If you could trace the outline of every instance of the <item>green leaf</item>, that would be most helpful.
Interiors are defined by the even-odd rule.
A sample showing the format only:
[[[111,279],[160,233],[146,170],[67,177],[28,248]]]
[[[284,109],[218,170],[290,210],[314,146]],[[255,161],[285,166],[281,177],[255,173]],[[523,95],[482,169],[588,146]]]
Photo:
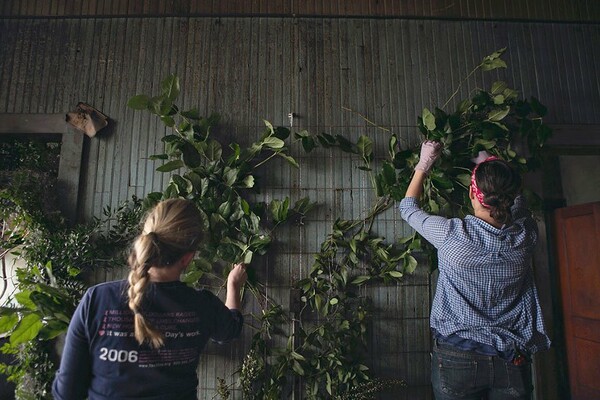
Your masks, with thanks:
[[[506,100],[511,100],[516,99],[518,95],[518,91],[515,90],[510,88],[506,88],[503,93],[502,93]]]
[[[209,160],[214,161],[219,160],[222,154],[222,149],[220,143],[215,140],[210,140],[207,142],[207,146],[204,152],[206,156]]]
[[[497,144],[495,140],[490,140],[476,139],[474,144],[476,145],[480,145],[481,146],[487,150],[489,150],[496,146],[496,144]]]
[[[230,216],[231,212],[231,202],[229,201],[225,201],[219,205],[217,212],[225,219],[226,219]],[[223,238],[225,239],[223,240],[227,239],[229,238]]]
[[[315,203],[311,203],[309,198],[308,197],[304,197],[295,202],[293,209],[295,212],[301,214],[305,214],[312,209],[315,205]]]
[[[285,144],[284,141],[276,137],[270,136],[272,137],[268,137],[264,138],[262,142],[264,146],[274,149],[278,149],[282,148]]]
[[[175,125],[175,121],[173,118],[173,117],[167,115],[165,116],[161,116],[160,118],[164,124],[168,127],[172,127]]]
[[[316,146],[315,140],[311,137],[302,137],[301,140],[302,145],[304,150],[308,153],[312,151]]]
[[[198,282],[200,278],[204,275],[204,271],[198,270],[191,270],[189,267],[184,273],[181,278],[181,281],[188,284],[192,284]]]
[[[415,238],[410,244],[408,248],[412,250],[416,249],[420,249],[421,247],[421,239],[419,238]]]
[[[505,100],[505,99],[504,95],[500,94],[499,95],[495,95],[493,98],[493,101],[495,105],[499,105],[504,104]]]
[[[481,65],[483,71],[488,71],[493,70],[499,68],[505,68],[507,67],[506,63],[499,57],[505,52],[506,48],[503,48],[485,57],[480,65]]]
[[[39,337],[43,340],[50,340],[58,336],[66,331],[68,327],[68,323],[61,320],[50,320],[42,327],[39,333]]]
[[[289,199],[287,196],[284,201],[274,200],[269,204],[269,210],[271,214],[272,220],[276,223],[284,222],[288,217],[289,209]]]
[[[290,129],[289,129],[285,127],[276,127],[274,131],[274,136],[278,138],[283,140],[287,139],[290,135]]]
[[[10,336],[10,343],[13,345],[24,343],[31,340],[37,336],[40,330],[43,326],[40,316],[36,314],[29,314],[22,318],[20,322]]]
[[[5,315],[1,318],[0,319],[0,333],[3,333],[11,331],[15,326],[19,320],[18,314],[14,313],[13,314]]]
[[[335,137],[329,134],[325,133],[320,133],[322,134],[317,135],[317,139],[321,144],[324,148],[329,148],[335,145],[336,141]]]
[[[253,252],[251,250],[247,250],[244,254],[244,257],[242,261],[245,264],[250,264],[252,260],[253,256]]]
[[[457,110],[459,113],[463,113],[467,111],[472,105],[473,104],[471,100],[469,99],[465,99],[458,105]]]
[[[429,199],[429,201],[427,203],[429,206],[431,213],[435,214],[439,213],[439,207],[438,203],[433,200],[434,199]]]
[[[137,95],[131,98],[130,98],[127,104],[130,108],[137,110],[143,110],[147,109],[150,101],[150,98],[146,95]]]
[[[371,279],[371,277],[370,276],[362,275],[354,278],[351,282],[351,284],[356,285],[360,285],[365,282]]]
[[[299,165],[296,160],[292,157],[286,154],[279,152],[278,151],[277,155],[285,159],[288,163],[296,168],[299,168]]]
[[[31,310],[35,310],[37,308],[35,304],[31,299],[30,297],[32,292],[31,290],[25,290],[16,294],[15,295],[15,299],[18,303],[27,308]]]
[[[183,142],[183,140],[180,136],[171,134],[172,135],[167,135],[162,138],[161,139],[162,142],[167,143],[172,143]]]
[[[199,120],[202,118],[201,117],[198,110],[194,108],[190,110],[181,112],[181,115],[186,118],[195,120]]]
[[[274,134],[274,129],[272,125],[269,121],[265,120],[263,120],[263,121],[266,126],[268,130],[270,135]]]
[[[470,186],[471,182],[471,175],[467,174],[461,174],[456,176],[456,180],[462,184],[464,186],[468,188]]]
[[[392,134],[389,140],[388,145],[388,151],[390,159],[391,160],[393,160],[395,156],[396,152],[396,148],[398,141],[397,136],[396,134]]]
[[[317,311],[319,311],[321,310],[322,302],[323,301],[321,296],[319,294],[315,294],[314,297],[315,307]]]
[[[418,264],[417,260],[413,257],[413,256],[409,255],[405,258],[404,266],[404,270],[408,273],[413,273],[415,270]]]
[[[223,179],[226,185],[231,186],[236,182],[239,171],[237,168],[235,168],[225,167],[225,169],[223,173]]]
[[[307,138],[311,136],[309,132],[306,130],[302,130],[302,131],[294,133],[294,138],[296,139]]]
[[[436,129],[436,126],[435,117],[428,108],[424,108],[422,114],[423,125],[427,128],[428,131],[432,131]]]
[[[506,117],[510,111],[510,107],[507,106],[499,109],[495,109],[489,112],[487,118],[491,121],[499,121]]]
[[[341,135],[336,135],[335,138],[341,150],[347,153],[352,153],[356,155],[357,151],[353,143],[351,142],[343,136]]]
[[[534,97],[531,97],[530,105],[533,110],[538,116],[543,117],[547,114],[547,109],[544,105],[540,103],[538,99]]]
[[[244,199],[241,199],[240,203],[241,203],[242,210],[244,211],[244,214],[248,215],[250,212],[250,206],[248,202]]]
[[[300,361],[304,361],[306,360],[305,357],[298,353],[294,351],[293,350],[290,354],[293,358]]]
[[[170,180],[170,183],[174,185],[177,189],[177,193],[181,196],[185,196],[193,192],[194,186],[193,188],[193,184],[190,180],[186,179],[179,175],[173,175]]]
[[[172,105],[172,102],[163,96],[157,96],[149,99],[148,109],[153,113],[157,115],[162,116],[167,115],[171,109]]]
[[[194,145],[186,141],[181,146],[183,162],[190,168],[194,168],[198,167],[201,163],[202,159],[200,154]]]
[[[156,170],[160,172],[169,172],[180,168],[184,166],[184,162],[181,160],[172,160],[157,168]]]
[[[502,94],[507,87],[507,85],[505,82],[501,81],[496,81],[492,84],[491,93],[491,94],[495,95]]]
[[[382,175],[384,179],[385,184],[389,186],[392,186],[396,184],[396,172],[392,164],[386,161],[384,161],[382,168]]]
[[[435,175],[431,174],[431,180],[436,188],[441,189],[447,190],[453,188],[453,185],[451,181],[447,176],[441,175]]]
[[[359,138],[356,146],[358,150],[360,155],[362,156],[364,160],[369,161],[372,159],[373,151],[372,146],[373,148],[373,143],[371,139],[367,136],[362,134]]]
[[[547,125],[543,124],[538,128],[537,133],[537,139],[539,143],[539,146],[543,146],[543,145],[552,135],[552,129],[547,126]]]
[[[254,187],[255,181],[254,177],[251,175],[249,175],[245,177],[242,182],[243,182],[245,188],[250,188]]]
[[[402,278],[403,276],[404,275],[400,272],[395,270],[388,272],[388,275],[395,278]]]
[[[168,77],[161,83],[162,93],[165,97],[171,101],[171,102],[177,98],[180,92],[180,85],[178,77],[173,74]]]
[[[293,361],[292,368],[298,375],[303,376],[304,376],[304,370],[298,361],[294,360]]]

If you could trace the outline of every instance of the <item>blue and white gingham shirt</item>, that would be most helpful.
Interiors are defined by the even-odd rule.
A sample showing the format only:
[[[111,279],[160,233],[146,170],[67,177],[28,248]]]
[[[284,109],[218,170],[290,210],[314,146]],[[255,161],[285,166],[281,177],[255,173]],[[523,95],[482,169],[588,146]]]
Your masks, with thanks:
[[[512,209],[513,223],[499,229],[474,216],[469,215],[463,219],[455,218],[450,219],[428,214],[420,209],[416,198],[408,197],[401,201],[399,207],[403,219],[438,250],[439,276],[430,318],[431,328],[440,335],[447,337],[455,336],[491,346],[500,352],[511,352],[517,349],[531,353],[550,348],[550,340],[546,334],[531,264],[531,260],[538,233],[537,226],[524,204],[523,198],[518,196]]]

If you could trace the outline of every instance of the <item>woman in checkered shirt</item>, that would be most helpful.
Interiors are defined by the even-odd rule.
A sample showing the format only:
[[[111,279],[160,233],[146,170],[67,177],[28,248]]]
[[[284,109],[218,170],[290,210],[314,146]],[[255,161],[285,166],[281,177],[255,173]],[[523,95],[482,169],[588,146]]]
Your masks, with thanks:
[[[538,234],[537,227],[520,194],[522,179],[509,163],[487,154],[479,154],[468,191],[474,213],[462,219],[442,217],[426,213],[419,207],[418,200],[422,194],[425,177],[441,153],[441,144],[427,140],[421,147],[421,155],[405,197],[399,205],[402,218],[437,249],[439,276],[431,313],[430,321],[434,342],[432,357],[432,384],[436,400],[463,399],[530,399],[533,391],[531,371],[531,354],[550,347],[550,341],[545,331],[538,294],[534,282],[531,261]]]

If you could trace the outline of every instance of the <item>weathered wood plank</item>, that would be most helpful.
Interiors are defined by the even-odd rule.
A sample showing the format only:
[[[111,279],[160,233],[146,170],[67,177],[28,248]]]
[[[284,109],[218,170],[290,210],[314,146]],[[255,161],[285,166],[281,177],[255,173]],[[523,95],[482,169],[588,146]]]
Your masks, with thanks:
[[[67,127],[64,114],[42,114],[4,113],[0,115],[0,134],[57,134],[61,135],[65,133]]]

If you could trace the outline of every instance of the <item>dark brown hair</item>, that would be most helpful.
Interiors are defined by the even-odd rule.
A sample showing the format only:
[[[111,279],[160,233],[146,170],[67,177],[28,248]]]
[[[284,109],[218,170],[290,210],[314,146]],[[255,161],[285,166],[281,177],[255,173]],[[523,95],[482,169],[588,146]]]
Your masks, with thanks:
[[[520,175],[510,164],[503,160],[497,159],[481,163],[478,167],[475,176],[477,186],[484,195],[484,203],[489,206],[491,218],[503,224],[508,224],[512,222],[511,210],[514,200],[520,191],[522,184],[522,179]]]

